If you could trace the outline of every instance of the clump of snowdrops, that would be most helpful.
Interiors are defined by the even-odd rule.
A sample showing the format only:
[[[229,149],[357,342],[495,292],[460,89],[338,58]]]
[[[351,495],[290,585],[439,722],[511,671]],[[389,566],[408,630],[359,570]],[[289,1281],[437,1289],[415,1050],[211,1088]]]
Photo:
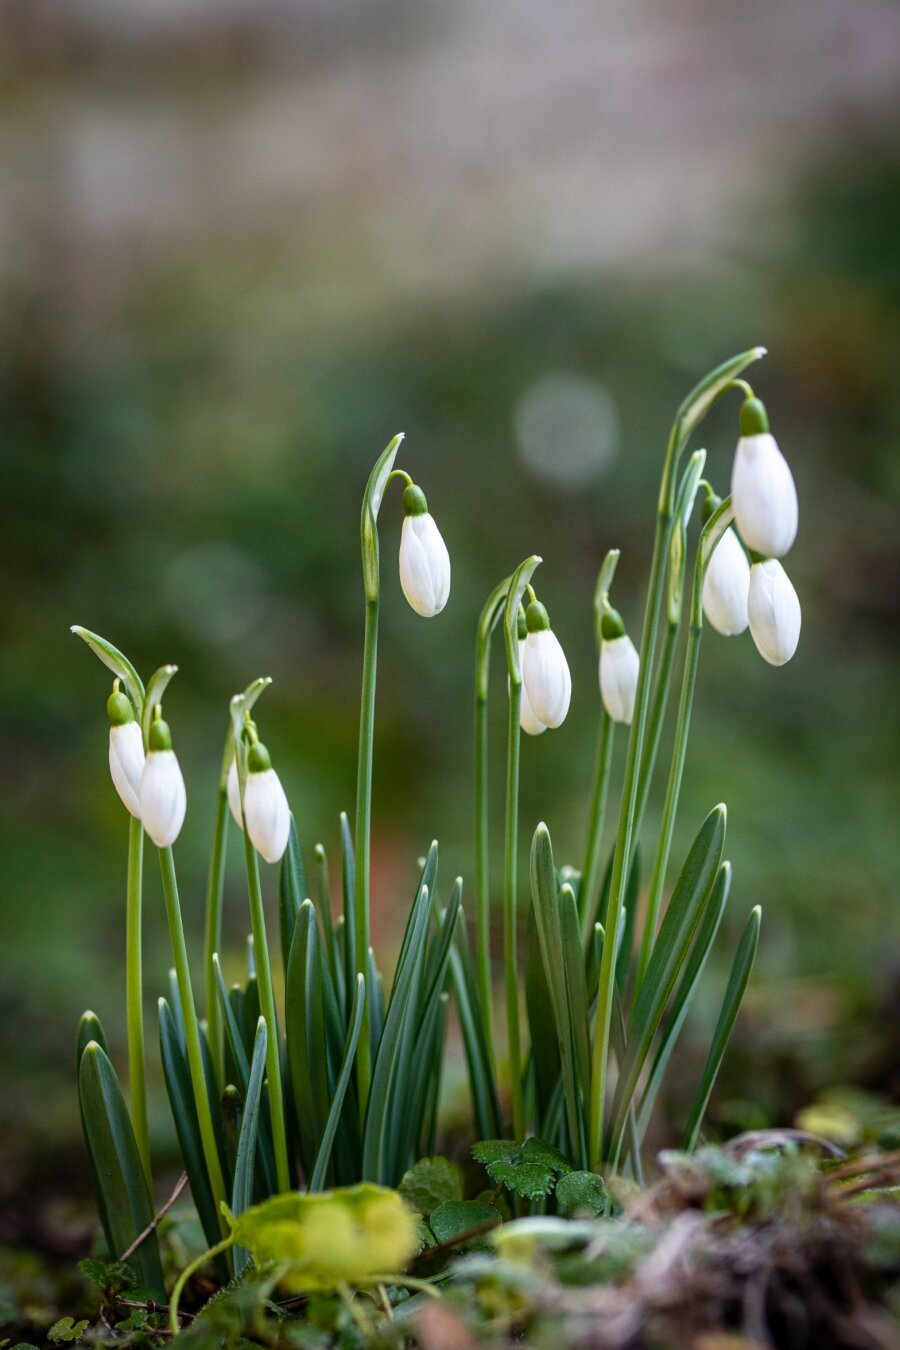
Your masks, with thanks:
[[[406,600],[423,618],[439,616],[451,594],[451,560],[422,488],[395,464],[403,437],[395,436],[375,464],[363,497],[361,525],[365,628],[355,814],[341,817],[339,859],[305,840],[260,729],[258,702],[270,681],[259,678],[231,700],[220,774],[209,876],[200,998],[183,928],[173,850],[186,819],[187,793],[163,705],[175,667],[163,666],[145,684],[124,654],[93,632],[74,628],[115,677],[108,703],[110,772],[128,816],[127,927],[127,1103],[95,1014],[84,1013],[78,1039],[80,1107],[100,1218],[111,1258],[126,1254],[154,1299],[166,1297],[156,1235],[153,1168],[147,1128],[141,939],[145,835],[157,853],[174,962],[169,988],[159,1000],[159,1043],[166,1088],[193,1200],[209,1246],[179,1279],[171,1303],[171,1330],[179,1331],[178,1300],[187,1275],[211,1259],[222,1279],[273,1262],[282,1288],[292,1293],[420,1284],[402,1271],[423,1236],[410,1217],[418,1189],[403,1178],[436,1148],[447,1022],[452,1003],[461,1028],[470,1082],[474,1153],[523,1214],[534,1203],[566,1214],[580,1195],[601,1211],[611,1203],[600,1178],[623,1172],[642,1180],[644,1138],[663,1078],[728,903],[732,869],[724,858],[726,807],[712,807],[671,884],[670,863],[704,621],[729,637],[749,630],[761,656],[777,667],[792,658],[800,633],[800,604],[781,562],[797,531],[797,499],[791,472],[770,431],[765,408],[741,375],[764,351],[759,347],[729,360],[699,383],[678,410],[664,455],[645,609],[639,628],[611,603],[619,552],[611,549],[600,564],[593,606],[599,669],[597,752],[583,856],[575,865],[557,863],[545,824],[533,830],[528,878],[519,875],[520,740],[562,725],[573,687],[566,658],[535,585],[540,556],[528,556],[491,590],[475,628],[473,938],[464,909],[462,876],[440,892],[436,841],[421,865],[395,970],[386,984],[370,943],[370,849],[373,742],[381,572],[378,523],[390,486],[403,484],[399,576]],[[500,630],[508,693],[503,875],[495,897],[490,876],[488,697],[493,635]],[[756,955],[761,909],[748,915],[681,1145],[692,1151]],[[235,830],[246,864],[252,955],[245,983],[226,988],[220,965],[224,855]],[[705,475],[705,451],[686,452],[708,408],[730,392],[743,395],[729,494],[720,496]],[[645,843],[650,880],[638,877],[638,846],[680,655],[681,679],[658,837]],[[277,1006],[263,882],[276,865],[283,1005]],[[615,736],[628,737],[609,862],[602,866]],[[503,903],[503,950],[491,950],[490,907]],[[505,1018],[494,1021],[494,969],[502,970]],[[690,557],[693,516],[701,526]]]

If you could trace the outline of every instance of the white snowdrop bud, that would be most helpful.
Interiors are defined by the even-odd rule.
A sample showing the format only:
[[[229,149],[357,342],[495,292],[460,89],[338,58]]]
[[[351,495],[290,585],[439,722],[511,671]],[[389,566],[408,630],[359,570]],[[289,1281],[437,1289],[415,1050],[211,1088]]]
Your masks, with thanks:
[[[796,489],[791,471],[774,438],[770,433],[766,411],[758,399],[748,399],[741,408],[740,421],[741,433],[732,467],[731,492],[737,526],[743,540],[751,550],[771,558],[783,556],[792,546],[798,529],[798,505]]]
[[[109,768],[116,791],[130,814],[136,818],[140,818],[140,790],[145,758],[141,728],[135,717],[130,699],[120,690],[120,683],[117,678],[106,707],[110,724],[109,741]]]
[[[277,863],[286,851],[290,830],[290,809],[287,798],[277,773],[271,766],[271,759],[265,746],[257,742],[249,746],[246,778],[243,801],[247,832],[253,845],[268,863]]]
[[[527,734],[533,736],[538,736],[547,730],[546,725],[536,716],[529,700],[526,688],[523,683],[520,696],[520,707],[519,720],[521,729]],[[524,660],[525,638],[520,638],[518,645],[518,650],[520,670],[523,666]]]
[[[523,702],[526,696],[532,713],[545,727],[556,728],[562,724],[568,712],[571,696],[571,676],[564,652],[557,638],[550,628],[547,609],[537,601],[530,604],[526,613],[527,632],[521,662]]]
[[[152,841],[160,848],[171,846],[180,834],[186,811],[186,789],[178,761],[172,747],[171,733],[167,724],[157,715],[150,727],[148,751],[141,782],[140,801],[140,813],[145,830]]]
[[[404,595],[413,609],[424,617],[433,617],[442,611],[449,597],[451,578],[451,565],[447,548],[434,520],[428,511],[426,499],[420,488],[411,484],[405,489],[403,499],[405,515],[402,528],[399,558],[400,580]]]
[[[744,632],[748,625],[748,597],[750,578],[750,563],[733,529],[728,527],[715,547],[708,565],[704,581],[702,597],[703,609],[709,621],[716,630],[726,636],[737,635]]]
[[[780,562],[774,559],[767,559],[751,565],[748,610],[750,631],[760,654],[772,665],[781,666],[791,659],[797,649],[801,626],[801,609],[797,594]]]
[[[630,637],[626,634],[623,621],[617,611],[610,607],[605,610],[601,623],[601,650],[599,664],[599,680],[602,700],[607,713],[613,721],[629,725],[633,717],[640,666],[639,656]]]
[[[227,799],[233,817],[239,828],[243,829],[243,821],[241,811],[241,805],[239,779],[236,759],[233,757],[228,772],[226,782]]]

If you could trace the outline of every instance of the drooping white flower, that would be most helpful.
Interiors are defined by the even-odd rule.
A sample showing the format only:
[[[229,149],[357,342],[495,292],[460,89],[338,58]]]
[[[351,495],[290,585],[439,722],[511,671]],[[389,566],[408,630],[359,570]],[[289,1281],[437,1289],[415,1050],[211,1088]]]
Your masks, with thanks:
[[[633,717],[640,666],[639,656],[630,637],[626,634],[620,614],[610,608],[603,616],[601,628],[601,650],[599,664],[599,680],[602,699],[607,713],[613,721],[629,725]]]
[[[267,862],[276,863],[281,859],[287,846],[290,830],[290,806],[278,775],[271,765],[271,760],[266,747],[257,742],[251,745],[248,752],[248,768],[243,801],[247,831],[252,844]]]
[[[404,505],[405,515],[402,528],[399,558],[400,579],[404,595],[413,609],[424,617],[433,617],[442,611],[449,596],[451,580],[451,566],[448,551],[438,528],[428,510],[424,493],[414,484],[404,490]]]
[[[527,691],[523,683],[521,690],[519,720],[521,729],[527,734],[533,736],[539,736],[547,730],[547,726],[536,716],[529,700]],[[520,639],[518,645],[519,661],[521,670],[524,661],[525,639]]]
[[[172,845],[179,835],[186,814],[186,789],[178,760],[172,748],[171,734],[168,725],[157,717],[150,726],[149,746],[141,782],[140,801],[140,814],[146,832],[157,847],[164,848]]]
[[[797,649],[801,626],[801,608],[797,594],[780,562],[775,559],[767,559],[753,564],[750,571],[749,598],[748,606],[750,631],[761,655],[772,665],[779,666],[790,660]]]
[[[732,468],[731,493],[736,521],[741,537],[750,549],[769,558],[781,557],[789,551],[796,536],[798,525],[798,500],[792,473],[769,429],[765,408],[759,400],[748,398],[741,411],[741,431]]]
[[[728,527],[714,549],[704,579],[702,599],[704,612],[714,628],[725,636],[737,635],[744,632],[748,625],[748,599],[750,576],[750,563],[733,529]]]
[[[243,829],[243,821],[241,811],[241,805],[239,779],[236,759],[233,758],[227,774],[226,787],[228,803],[233,817],[239,828]]]
[[[527,633],[521,660],[523,702],[526,696],[533,715],[546,727],[555,728],[560,726],[567,714],[571,697],[571,677],[567,661],[561,645],[550,627],[546,608],[537,601],[529,605],[526,615]]]
[[[129,813],[135,817],[140,818],[140,790],[145,758],[141,728],[135,717],[130,700],[119,688],[117,679],[106,707],[110,723],[109,740],[109,768],[116,791]]]

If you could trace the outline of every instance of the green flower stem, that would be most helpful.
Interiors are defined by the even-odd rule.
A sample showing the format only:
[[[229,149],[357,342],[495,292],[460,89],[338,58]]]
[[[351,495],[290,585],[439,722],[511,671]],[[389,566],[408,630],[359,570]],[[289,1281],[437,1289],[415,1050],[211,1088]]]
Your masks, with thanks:
[[[129,1070],[130,1113],[137,1147],[149,1189],[152,1195],[152,1170],[149,1143],[144,1055],[142,968],[142,908],[143,828],[140,820],[129,816],[129,840],[127,874],[126,920],[126,1011]]]
[[[647,969],[655,940],[666,870],[673,836],[685,760],[703,627],[702,597],[703,585],[709,560],[716,545],[733,518],[730,496],[717,509],[702,530],[695,563],[690,608],[690,621],[672,757],[664,804],[661,828],[648,895],[647,910],[638,957],[635,986],[635,998]]]
[[[224,1046],[222,1018],[213,956],[221,951],[223,889],[227,842],[229,809],[226,784],[233,748],[233,741],[230,733],[217,794],[212,853],[208,880],[204,946],[205,1002],[209,1046],[219,1086],[224,1088]]]
[[[250,903],[252,935],[261,1012],[269,1029],[266,1051],[266,1067],[278,1190],[282,1194],[291,1189],[291,1176],[287,1144],[278,1029],[257,855],[246,829],[244,833],[245,856]]]
[[[229,1233],[223,1240],[194,1259],[182,1272],[178,1278],[173,1289],[169,1306],[169,1330],[172,1336],[177,1336],[180,1332],[179,1304],[182,1293],[189,1279],[209,1261],[230,1249],[234,1244],[234,1238]]]
[[[675,623],[669,621],[663,643],[639,776],[633,836],[636,842],[639,837],[659,749],[671,687],[674,666],[681,626],[680,621]]]
[[[190,1073],[204,1158],[217,1211],[227,1200],[223,1175],[215,1135],[204,1069],[199,1027],[194,1001],[172,850],[168,847],[159,850],[163,890],[184,1026]],[[220,1213],[220,1227],[224,1237],[227,1230],[225,1219]]]
[[[514,1139],[524,1139],[524,1119],[521,1062],[517,957],[517,873],[520,735],[521,682],[510,681],[506,798],[506,821],[504,867],[504,959],[507,1019],[509,1071],[510,1075]]]
[[[595,905],[601,867],[601,845],[614,743],[615,723],[601,705],[594,783],[589,818],[588,840],[579,889],[579,907],[581,916],[583,941],[586,945],[592,934],[595,914]]]
[[[368,597],[366,605],[363,672],[361,702],[355,827],[355,974],[366,976],[370,935],[370,853],[371,807],[379,600]],[[371,1079],[371,1054],[368,999],[364,1005],[363,1020],[357,1051],[357,1077],[361,1112],[364,1119]]]

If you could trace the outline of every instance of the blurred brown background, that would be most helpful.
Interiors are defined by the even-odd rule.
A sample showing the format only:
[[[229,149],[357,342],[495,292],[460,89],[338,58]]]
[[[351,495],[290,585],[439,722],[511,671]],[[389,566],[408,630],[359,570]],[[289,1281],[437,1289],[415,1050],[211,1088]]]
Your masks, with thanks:
[[[2,898],[2,1154],[6,1187],[47,1142],[80,1169],[72,1051],[78,1014],[93,1006],[122,1047],[125,818],[106,775],[105,673],[67,630],[76,620],[111,637],[146,674],[167,659],[182,667],[166,705],[189,784],[190,815],[177,851],[192,949],[199,961],[205,861],[228,696],[261,671],[276,678],[259,710],[261,730],[287,783],[305,844],[336,847],[338,810],[352,807],[362,635],[357,512],[369,465],[397,429],[407,433],[401,462],[422,482],[454,558],[452,601],[440,619],[426,625],[405,607],[396,578],[399,499],[382,511],[383,604],[374,813],[376,929],[386,965],[409,899],[416,855],[439,837],[443,876],[472,878],[471,677],[475,615],[491,586],[528,552],[544,555],[538,582],[574,671],[573,710],[563,730],[524,747],[522,832],[546,817],[561,855],[580,858],[598,702],[590,607],[595,570],[608,546],[623,548],[616,594],[632,630],[639,625],[658,473],[672,410],[697,377],[732,352],[761,341],[771,355],[752,375],[801,490],[801,537],[787,564],[805,607],[801,649],[791,666],[774,672],[744,639],[705,641],[676,855],[711,804],[726,800],[735,886],[727,949],[752,903],[765,905],[762,955],[718,1108],[721,1120],[784,1120],[821,1088],[846,1081],[897,1091],[888,1012],[897,974],[897,522],[900,336],[900,9],[888,0],[761,0],[755,5],[582,0],[504,2],[216,0],[8,0],[0,5],[0,414],[3,454],[0,674]],[[153,858],[146,868],[148,1038],[155,1056],[155,1005],[169,957]],[[704,425],[710,476],[726,485],[738,411],[732,400]],[[232,852],[227,914],[229,963],[236,968],[247,921],[237,849]],[[494,787],[502,782],[502,678],[498,667]],[[708,1026],[721,969],[693,1022],[698,1038]],[[156,1137],[168,1137],[157,1093]]]

